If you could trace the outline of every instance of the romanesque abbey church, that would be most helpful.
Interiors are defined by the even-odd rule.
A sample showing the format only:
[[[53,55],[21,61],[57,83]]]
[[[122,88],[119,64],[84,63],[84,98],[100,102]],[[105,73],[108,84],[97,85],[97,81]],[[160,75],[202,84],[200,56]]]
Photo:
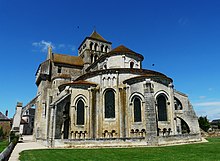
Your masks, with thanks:
[[[36,84],[38,88],[36,106],[34,132],[34,138],[47,146],[56,147],[93,146],[103,146],[107,145],[116,146],[152,146],[188,142],[195,142],[201,140],[200,131],[197,117],[189,100],[186,95],[174,89],[173,80],[164,74],[154,71],[142,68],[142,64],[144,56],[122,45],[112,49],[112,43],[106,40],[99,34],[95,30],[91,35],[83,40],[78,49],[78,56],[66,55],[54,52],[50,46],[48,49],[48,55],[46,60],[40,64],[36,73]]]

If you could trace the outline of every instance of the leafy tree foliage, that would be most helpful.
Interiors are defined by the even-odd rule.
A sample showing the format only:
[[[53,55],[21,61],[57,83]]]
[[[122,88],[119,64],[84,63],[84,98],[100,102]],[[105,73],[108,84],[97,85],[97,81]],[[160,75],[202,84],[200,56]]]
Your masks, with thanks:
[[[207,116],[200,116],[198,120],[200,128],[206,132],[207,132],[210,127],[210,124],[208,118],[207,120]]]

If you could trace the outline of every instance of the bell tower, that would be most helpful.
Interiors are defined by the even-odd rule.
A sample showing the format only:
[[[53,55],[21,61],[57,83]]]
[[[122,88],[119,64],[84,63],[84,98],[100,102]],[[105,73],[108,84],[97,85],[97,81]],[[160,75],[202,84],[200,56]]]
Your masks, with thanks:
[[[78,56],[79,56],[83,59],[84,63],[84,70],[93,63],[102,55],[111,51],[111,42],[107,41],[99,34],[95,31],[93,31],[91,35],[88,37],[86,37],[79,47],[78,50]]]

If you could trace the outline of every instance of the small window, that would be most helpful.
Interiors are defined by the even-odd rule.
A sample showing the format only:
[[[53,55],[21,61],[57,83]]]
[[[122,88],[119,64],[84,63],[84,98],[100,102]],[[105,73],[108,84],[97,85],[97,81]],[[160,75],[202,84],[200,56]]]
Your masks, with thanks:
[[[60,66],[58,66],[58,73],[61,73],[62,69],[62,67]]]
[[[104,52],[104,45],[101,45],[101,52]]]
[[[105,52],[108,52],[109,48],[108,50],[108,46],[105,47]]]
[[[91,54],[90,59],[91,59],[91,63],[93,63],[93,54]]]
[[[93,50],[93,42],[91,42],[90,45],[90,49]]]
[[[95,61],[99,58],[98,57],[96,54],[94,57],[94,61]]]
[[[95,49],[95,51],[98,51],[98,44],[96,42],[94,47]]]
[[[134,66],[134,62],[130,62],[130,67],[132,70]]]

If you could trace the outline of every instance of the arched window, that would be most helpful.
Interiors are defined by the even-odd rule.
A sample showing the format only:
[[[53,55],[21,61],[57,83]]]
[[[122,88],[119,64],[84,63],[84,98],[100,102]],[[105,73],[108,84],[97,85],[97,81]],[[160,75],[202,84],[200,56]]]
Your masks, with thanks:
[[[85,121],[84,116],[85,112],[84,103],[82,100],[79,100],[77,104],[77,119],[76,124],[79,125],[84,125],[84,119]]]
[[[130,68],[132,69],[134,66],[134,62],[130,62]]]
[[[108,46],[105,47],[105,52],[108,52]]]
[[[93,54],[91,54],[90,58],[91,56],[91,63],[93,63]]]
[[[134,100],[134,122],[141,122],[142,121],[141,118],[141,103],[140,99],[136,97]]]
[[[96,54],[94,57],[94,61],[95,61],[99,58],[98,57]]]
[[[114,90],[110,90],[106,91],[105,95],[104,99],[105,97],[105,118],[115,118],[115,95],[113,91]]]
[[[101,45],[101,52],[104,52],[104,45]]]
[[[157,98],[157,102],[158,114],[158,121],[167,121],[167,105],[166,101],[167,103],[165,96],[161,95],[160,94]]]
[[[90,45],[90,49],[93,50],[93,42],[91,42]]]
[[[98,51],[98,44],[96,42],[94,47],[95,51]]]
[[[175,110],[182,110],[183,109],[182,104],[179,99],[178,100],[175,96],[174,99]]]

